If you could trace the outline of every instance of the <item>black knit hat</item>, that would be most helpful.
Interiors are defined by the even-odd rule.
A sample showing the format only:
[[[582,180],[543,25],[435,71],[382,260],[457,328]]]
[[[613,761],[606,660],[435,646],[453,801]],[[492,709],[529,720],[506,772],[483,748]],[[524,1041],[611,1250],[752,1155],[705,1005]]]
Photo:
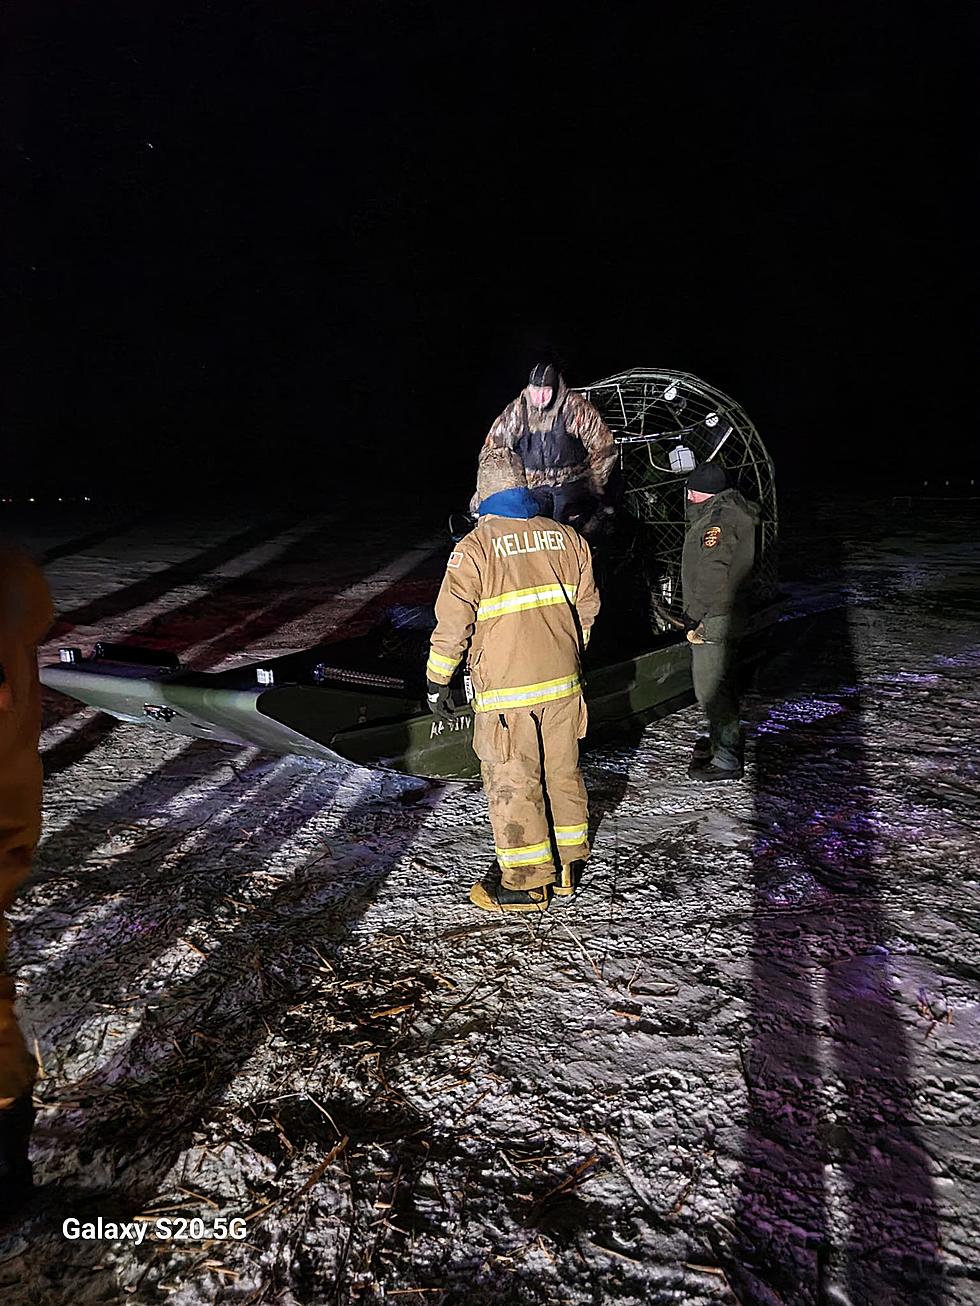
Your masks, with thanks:
[[[532,368],[527,385],[535,387],[548,387],[554,390],[558,387],[559,377],[557,369],[551,364],[538,363]]]
[[[728,479],[724,468],[715,462],[706,462],[698,465],[690,474],[686,483],[686,489],[708,494],[716,494],[728,488]]]

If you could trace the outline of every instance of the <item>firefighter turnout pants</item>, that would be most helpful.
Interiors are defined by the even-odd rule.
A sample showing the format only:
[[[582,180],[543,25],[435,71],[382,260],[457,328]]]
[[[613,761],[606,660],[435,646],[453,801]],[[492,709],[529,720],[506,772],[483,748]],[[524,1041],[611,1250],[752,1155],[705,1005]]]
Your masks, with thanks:
[[[32,854],[40,835],[42,788],[42,765],[37,749],[38,687],[36,659],[33,650],[24,650],[16,665],[5,664],[6,682],[0,691],[0,1106],[32,1089],[36,1076],[36,1061],[27,1048],[14,1012],[14,983],[6,971],[7,929],[4,916],[18,888],[29,873]]]
[[[527,708],[475,713],[473,745],[480,762],[503,887],[518,890],[553,884],[556,879],[556,860],[564,865],[588,857],[588,799],[579,766],[579,740],[584,736],[587,723],[586,707],[580,695]]]

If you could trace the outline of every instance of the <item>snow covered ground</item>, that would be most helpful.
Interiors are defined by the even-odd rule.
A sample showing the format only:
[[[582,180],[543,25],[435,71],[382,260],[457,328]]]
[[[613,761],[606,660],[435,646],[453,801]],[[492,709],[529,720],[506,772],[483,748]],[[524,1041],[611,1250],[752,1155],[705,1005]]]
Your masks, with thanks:
[[[980,676],[980,563],[975,504],[893,503],[783,507],[786,568],[798,595],[842,591],[849,601],[807,624],[761,675],[744,709],[751,728],[746,782],[704,789],[684,774],[700,721],[694,707],[648,727],[639,739],[587,756],[596,848],[580,893],[537,920],[484,918],[465,899],[490,857],[481,791],[159,736],[47,695],[45,837],[12,921],[23,1021],[44,1066],[35,1152],[41,1194],[34,1214],[0,1239],[0,1291],[4,1303],[212,1303],[710,1303],[959,1306],[980,1302]],[[127,636],[173,648],[198,667],[228,666],[370,626],[388,603],[425,601],[444,547],[429,518],[365,520],[354,508],[279,515],[227,508],[215,516],[35,522],[25,540],[47,563],[60,620],[50,646]],[[199,1219],[184,1238],[67,1240],[63,1220]],[[204,1237],[235,1216],[241,1238]]]

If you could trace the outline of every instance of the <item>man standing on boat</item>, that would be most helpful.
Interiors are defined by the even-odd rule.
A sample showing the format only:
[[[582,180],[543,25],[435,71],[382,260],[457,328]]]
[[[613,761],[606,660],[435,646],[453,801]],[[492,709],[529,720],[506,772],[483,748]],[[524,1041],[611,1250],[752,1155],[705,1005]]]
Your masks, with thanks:
[[[757,510],[735,488],[729,488],[726,472],[720,465],[708,461],[695,468],[686,481],[688,527],[683,547],[681,578],[688,638],[692,651],[692,674],[696,699],[707,717],[710,733],[695,744],[688,775],[698,781],[738,780],[743,776],[743,748],[739,703],[734,675],[737,644],[745,624],[746,590],[754,566]]]
[[[527,485],[520,457],[508,448],[490,448],[481,457],[478,477],[479,523],[451,552],[435,609],[437,619],[426,670],[429,708],[443,722],[452,718],[448,684],[466,652],[474,693],[473,746],[480,760],[497,855],[486,877],[471,888],[470,900],[487,911],[530,912],[546,910],[553,892],[565,896],[574,892],[575,878],[589,852],[587,796],[578,763],[579,741],[586,733],[587,717],[581,678],[582,657],[599,607],[588,544],[571,528],[543,515]]]
[[[607,504],[607,491],[617,455],[613,435],[593,405],[580,394],[570,390],[556,368],[550,364],[537,364],[532,370],[526,387],[495,421],[486,438],[483,449],[506,448],[516,452],[524,465],[527,484],[543,516],[571,524],[590,534],[603,518]]]
[[[13,1215],[30,1191],[33,1177],[27,1151],[34,1120],[33,1089],[38,1068],[28,1049],[14,1012],[14,984],[4,967],[7,937],[4,915],[30,868],[31,857],[41,830],[42,768],[38,748],[41,714],[36,647],[53,621],[50,593],[41,571],[21,550],[0,540],[0,1224]]]

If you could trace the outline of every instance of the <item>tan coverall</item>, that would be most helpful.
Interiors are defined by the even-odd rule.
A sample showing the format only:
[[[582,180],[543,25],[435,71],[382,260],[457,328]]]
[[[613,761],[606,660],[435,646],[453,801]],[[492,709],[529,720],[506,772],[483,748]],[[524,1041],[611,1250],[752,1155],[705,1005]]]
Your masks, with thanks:
[[[0,689],[0,1107],[32,1089],[36,1076],[36,1063],[26,1046],[14,1013],[14,983],[5,970],[7,935],[4,915],[30,868],[31,856],[40,836],[42,769],[38,748],[41,714],[36,647],[54,621],[50,593],[41,571],[21,550],[0,540],[0,665],[4,677]]]
[[[581,654],[600,606],[588,544],[570,527],[539,516],[527,519],[486,515],[451,553],[436,605],[437,626],[432,636],[426,677],[447,685],[467,648],[474,691],[474,749],[479,756],[503,887],[524,890],[555,883],[555,853],[562,864],[586,859],[589,851],[587,795],[578,765],[579,741],[586,732],[587,718],[581,683]]]

